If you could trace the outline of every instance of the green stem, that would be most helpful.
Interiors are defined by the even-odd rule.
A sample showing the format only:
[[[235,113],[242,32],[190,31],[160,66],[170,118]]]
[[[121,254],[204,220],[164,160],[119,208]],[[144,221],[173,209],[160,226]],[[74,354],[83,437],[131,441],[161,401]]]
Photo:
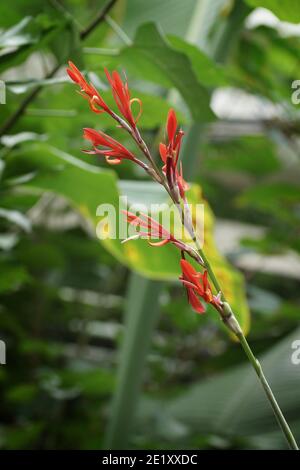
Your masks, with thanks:
[[[258,377],[268,399],[273,410],[279,425],[289,445],[290,449],[295,450],[299,450],[296,441],[288,424],[275,398],[268,382],[264,374],[261,366],[259,362],[254,355],[243,333],[237,334],[237,335],[237,336],[246,354]]]
[[[217,293],[221,291],[223,300],[226,301],[225,297],[223,293],[219,283],[209,262],[204,252],[201,248],[198,248],[199,253],[204,262],[210,278],[217,292]]]
[[[265,392],[267,398],[272,408],[278,423],[289,445],[290,449],[295,450],[299,450],[296,441],[290,428],[284,416],[268,382],[264,374],[260,364],[253,353],[251,348],[246,339],[239,324],[239,323],[231,309],[229,305],[230,318],[222,318],[225,324],[237,337],[245,353],[256,373]],[[200,255],[203,260],[211,280],[217,292],[222,292],[220,285],[214,272],[205,254],[201,248],[199,248],[199,243],[197,240],[198,250]],[[223,294],[222,296],[224,303],[226,300]],[[233,320],[233,328],[231,322]]]

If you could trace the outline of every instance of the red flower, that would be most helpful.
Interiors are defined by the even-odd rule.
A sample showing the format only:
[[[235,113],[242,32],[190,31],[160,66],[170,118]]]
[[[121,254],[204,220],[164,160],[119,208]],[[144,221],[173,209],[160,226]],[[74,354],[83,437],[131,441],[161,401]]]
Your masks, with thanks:
[[[221,306],[220,294],[216,295],[218,296],[213,295],[212,290],[210,284],[208,280],[208,274],[206,270],[202,273],[196,271],[190,263],[186,259],[181,259],[181,264],[182,274],[180,277],[181,282],[183,283],[186,288],[189,302],[194,310],[198,313],[204,313],[205,309],[199,299],[199,297],[203,299],[206,303],[211,303],[218,311]]]
[[[126,215],[128,223],[140,229],[137,234],[123,241],[123,243],[133,238],[138,238],[142,237],[151,238],[161,238],[162,240],[158,242],[148,242],[152,246],[163,246],[171,242],[181,250],[185,250],[186,248],[183,242],[179,241],[160,224],[155,220],[149,216],[140,212],[139,216],[131,212],[127,211],[121,211]]]
[[[131,126],[131,127],[135,128],[138,120],[142,112],[142,107],[141,100],[137,98],[131,99],[127,81],[123,83],[121,77],[117,71],[113,71],[111,76],[107,69],[104,69],[108,80],[111,86],[112,92],[116,103],[119,110],[123,116]],[[136,118],[134,118],[131,108],[133,102],[139,102],[140,110]]]
[[[67,68],[67,72],[70,78],[76,83],[80,86],[81,92],[80,94],[88,99],[91,110],[96,113],[101,113],[106,112],[112,115],[112,112],[98,92],[93,85],[88,83],[83,76],[76,66],[69,60],[69,68]]]
[[[177,126],[177,121],[175,113],[171,108],[168,114],[166,127],[168,138],[168,143],[166,144],[161,143],[159,147],[160,155],[164,165],[162,169],[167,178],[168,184],[176,199],[178,199],[178,192],[181,198],[183,198],[188,187],[187,183],[183,180],[182,167],[181,163],[178,171],[178,162],[182,138],[184,134],[182,130],[179,130],[176,134]]]
[[[89,128],[84,128],[84,138],[91,141],[95,149],[90,151],[85,151],[85,153],[98,154],[104,155],[106,159],[107,163],[115,165],[121,163],[122,160],[125,159],[134,161],[138,163],[138,161],[133,154],[117,141],[103,132],[99,131]],[[100,150],[98,147],[105,147]]]

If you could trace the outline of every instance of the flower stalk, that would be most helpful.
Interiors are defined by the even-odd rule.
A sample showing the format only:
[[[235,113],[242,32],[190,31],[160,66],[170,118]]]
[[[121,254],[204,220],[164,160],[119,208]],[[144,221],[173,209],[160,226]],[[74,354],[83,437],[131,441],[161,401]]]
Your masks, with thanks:
[[[160,247],[170,243],[181,252],[180,262],[182,274],[179,278],[186,290],[189,303],[196,313],[202,314],[206,311],[202,301],[214,307],[225,325],[238,339],[262,386],[268,400],[273,410],[279,425],[291,449],[298,450],[296,441],[267,381],[260,364],[254,355],[244,335],[241,327],[223,293],[217,278],[199,242],[186,196],[189,187],[183,177],[182,166],[179,160],[181,144],[184,133],[178,127],[176,115],[173,109],[169,110],[166,126],[166,142],[160,144],[159,149],[160,156],[163,164],[161,169],[156,163],[137,126],[138,121],[142,113],[142,103],[140,99],[131,97],[127,80],[123,81],[116,70],[111,75],[105,68],[105,73],[111,88],[116,105],[121,116],[108,106],[93,85],[87,82],[81,73],[71,61],[67,70],[70,77],[80,88],[80,94],[88,100],[91,111],[98,114],[106,113],[117,122],[117,126],[129,133],[146,160],[146,163],[114,139],[106,134],[90,129],[84,129],[84,137],[92,143],[94,149],[85,152],[104,156],[108,164],[116,165],[120,164],[125,160],[129,160],[143,168],[151,178],[163,186],[178,210],[183,228],[191,237],[194,247],[177,239],[156,221],[145,214],[138,215],[125,211],[128,223],[137,229],[136,234],[123,241],[134,240],[141,237],[148,239],[150,245]],[[135,101],[139,104],[139,111],[137,116],[133,116],[132,105]],[[186,256],[191,257],[199,266],[199,272],[187,261]],[[150,238],[159,238],[159,242],[152,242]],[[216,294],[212,293],[214,287]]]

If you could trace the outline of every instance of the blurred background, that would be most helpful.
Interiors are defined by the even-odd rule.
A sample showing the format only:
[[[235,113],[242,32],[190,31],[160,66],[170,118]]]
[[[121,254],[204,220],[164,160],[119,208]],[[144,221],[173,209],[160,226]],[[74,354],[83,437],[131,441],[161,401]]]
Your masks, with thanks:
[[[91,113],[87,102],[79,96],[64,70],[70,58],[99,89],[107,101],[112,104],[102,67],[126,72],[133,95],[143,100],[143,115],[139,123],[144,136],[157,158],[157,145],[164,135],[163,127],[169,107],[173,106],[186,133],[182,155],[186,179],[194,183],[189,195],[192,201],[206,203],[205,247],[253,347],[262,360],[266,375],[299,442],[300,438],[300,363],[292,358],[296,340],[300,340],[299,315],[300,248],[299,239],[300,195],[300,143],[299,138],[300,66],[300,4],[294,0],[150,0],[47,0],[11,0],[9,7],[2,1],[0,8],[0,116],[0,198],[0,339],[6,350],[6,364],[0,365],[0,449],[84,449],[119,448],[166,449],[249,449],[286,448],[271,411],[238,344],[231,339],[212,310],[200,317],[191,311],[178,278],[178,253],[170,247],[151,248],[141,241],[121,245],[119,240],[100,242],[96,236],[96,207],[102,203],[116,204],[119,194],[127,194],[131,201],[156,202],[166,198],[130,161],[112,169],[101,160],[83,153],[82,127],[102,129],[133,148],[130,142],[106,116]]]

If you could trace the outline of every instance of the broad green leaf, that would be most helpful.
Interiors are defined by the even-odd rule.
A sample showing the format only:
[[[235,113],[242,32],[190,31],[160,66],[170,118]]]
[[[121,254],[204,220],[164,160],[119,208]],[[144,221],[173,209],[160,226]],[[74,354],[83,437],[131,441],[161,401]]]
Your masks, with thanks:
[[[195,0],[185,0],[183,3],[182,0],[150,0],[130,0],[127,5],[123,28],[124,28],[128,35],[133,35],[138,27],[143,23],[150,21],[160,24],[164,31],[179,35],[184,36],[191,20],[191,16],[195,7]]]
[[[253,7],[261,7],[266,8],[272,11],[280,20],[289,22],[294,23],[300,23],[300,4],[298,0],[246,0],[249,5]]]
[[[199,82],[204,85],[208,87],[223,86],[227,84],[227,81],[225,73],[225,69],[219,65],[215,64],[212,59],[203,52],[197,47],[174,35],[167,36],[169,42],[173,48],[185,54],[189,59],[191,63],[194,72]]]
[[[124,48],[120,54],[119,60],[129,66],[131,70],[137,76],[169,87],[173,86],[178,90],[188,107],[194,120],[198,122],[205,122],[213,119],[214,115],[210,107],[210,97],[208,92],[199,81],[188,56],[172,47],[153,23],[147,23],[140,27],[137,32],[132,46]]]
[[[66,11],[64,15],[65,25],[61,32],[54,37],[50,45],[52,50],[56,57],[58,62],[61,63],[67,62],[72,56],[72,60],[77,62],[78,64],[83,62],[82,57],[82,53],[80,41],[80,35],[78,25],[71,15]]]
[[[164,208],[158,207],[152,213],[153,217],[160,218],[170,211],[168,197],[159,185],[151,182],[120,182],[119,186],[113,171],[103,170],[77,159],[66,153],[42,143],[28,147],[26,151],[15,152],[15,156],[25,159],[39,169],[34,179],[29,182],[27,186],[44,191],[52,191],[64,196],[94,225],[104,247],[122,263],[146,277],[156,280],[177,280],[180,273],[179,267],[180,253],[169,244],[162,247],[149,247],[146,240],[135,240],[122,244],[119,236],[118,229],[121,216],[124,223],[124,216],[119,214],[119,195],[127,195],[129,205],[138,203],[146,204],[146,211],[149,204],[164,204]],[[219,278],[225,294],[239,317],[246,332],[249,326],[249,315],[242,276],[232,268],[218,251],[213,238],[214,218],[208,203],[203,199],[199,186],[193,185],[188,194],[189,204],[204,204],[205,212],[204,237],[204,249],[212,264]],[[101,204],[109,204],[116,209],[116,233],[105,213],[96,215],[97,208]],[[120,234],[120,238],[126,238],[128,234]],[[178,228],[175,221],[174,231]]]

